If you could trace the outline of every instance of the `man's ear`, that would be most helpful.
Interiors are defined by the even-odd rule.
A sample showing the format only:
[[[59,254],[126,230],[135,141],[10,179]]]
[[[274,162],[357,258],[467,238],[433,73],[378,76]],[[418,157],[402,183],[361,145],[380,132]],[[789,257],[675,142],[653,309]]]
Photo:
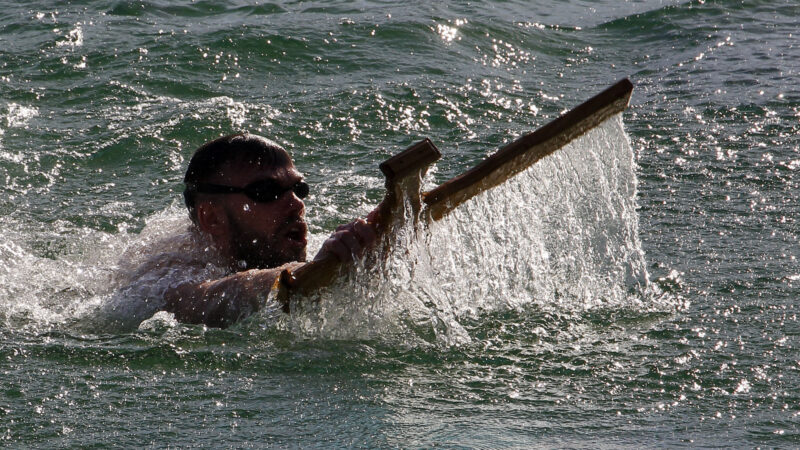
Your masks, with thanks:
[[[222,207],[210,201],[201,201],[196,204],[197,224],[201,230],[213,236],[219,236],[227,234],[229,225],[227,214]]]

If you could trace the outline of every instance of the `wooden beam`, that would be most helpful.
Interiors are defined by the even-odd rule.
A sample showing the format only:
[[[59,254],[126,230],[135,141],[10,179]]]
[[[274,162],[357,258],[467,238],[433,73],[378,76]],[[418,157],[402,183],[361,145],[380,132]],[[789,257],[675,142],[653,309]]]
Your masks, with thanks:
[[[446,182],[429,192],[422,195],[432,220],[439,220],[459,205],[478,194],[499,185],[532,165],[542,158],[556,151],[627,107],[632,91],[633,86],[628,79],[623,79],[585,102],[533,132],[525,135],[505,146],[470,170]]]

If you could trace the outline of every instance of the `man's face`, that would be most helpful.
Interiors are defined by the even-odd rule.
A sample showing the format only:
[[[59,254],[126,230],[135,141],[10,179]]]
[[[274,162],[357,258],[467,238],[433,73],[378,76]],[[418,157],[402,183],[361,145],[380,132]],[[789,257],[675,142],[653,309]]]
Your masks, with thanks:
[[[243,193],[220,195],[215,199],[224,209],[227,215],[230,249],[238,269],[270,268],[294,261],[302,261],[306,260],[307,228],[304,219],[304,202],[291,190],[287,190],[276,200],[269,202],[256,202]],[[226,175],[214,182],[230,186],[244,187],[253,182],[270,179],[287,189],[303,178],[293,165],[264,168],[240,163],[232,164],[222,172]]]

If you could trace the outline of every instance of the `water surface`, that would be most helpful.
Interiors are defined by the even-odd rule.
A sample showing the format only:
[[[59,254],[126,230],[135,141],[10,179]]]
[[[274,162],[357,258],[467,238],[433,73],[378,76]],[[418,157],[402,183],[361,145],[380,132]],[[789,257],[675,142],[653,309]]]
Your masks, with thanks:
[[[798,439],[797,299],[799,292],[797,171],[800,167],[800,52],[797,41],[800,7],[791,1],[702,1],[397,3],[376,1],[232,2],[138,1],[8,2],[0,19],[0,361],[0,439],[12,446],[54,447],[108,445],[470,447],[796,446]],[[636,85],[630,108],[605,128],[490,198],[479,200],[443,226],[408,242],[416,257],[409,267],[401,258],[377,291],[351,286],[321,309],[296,318],[257,317],[227,331],[177,325],[161,315],[134,331],[82,329],[75,321],[108,295],[122,251],[151,241],[186,220],[179,199],[183,170],[194,148],[213,137],[244,129],[267,135],[288,148],[314,188],[306,206],[315,244],[337,224],[368,213],[383,195],[378,163],[426,136],[444,152],[428,182],[431,186],[456,175],[516,136],[535,129],[624,76]],[[375,293],[407,292],[393,303]],[[493,224],[481,234],[481,220]]]

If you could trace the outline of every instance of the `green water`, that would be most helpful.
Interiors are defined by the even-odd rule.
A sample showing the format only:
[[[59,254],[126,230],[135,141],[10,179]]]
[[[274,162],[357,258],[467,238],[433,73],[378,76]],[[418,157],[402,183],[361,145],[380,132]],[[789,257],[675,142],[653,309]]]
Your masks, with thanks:
[[[797,41],[800,6],[791,1],[463,2],[228,2],[117,1],[5,2],[0,22],[0,441],[12,447],[433,447],[795,447],[800,437],[797,306],[800,283],[797,176],[800,165],[800,52]],[[444,153],[428,183],[435,184],[457,174],[523,132],[529,132],[624,76],[636,85],[631,106],[623,116],[626,134],[610,130],[611,140],[621,145],[610,158],[635,158],[634,174],[605,196],[587,198],[599,205],[584,215],[561,215],[563,227],[597,222],[609,229],[638,229],[637,240],[622,233],[610,241],[642,257],[651,282],[635,290],[598,263],[563,235],[541,231],[536,219],[557,231],[559,222],[532,209],[487,234],[513,229],[522,255],[487,261],[503,268],[520,259],[550,274],[537,249],[560,248],[560,267],[585,268],[526,284],[525,271],[475,273],[475,283],[449,285],[427,272],[408,282],[437,301],[411,291],[420,303],[384,302],[347,322],[348,305],[368,305],[369,295],[336,297],[330,309],[298,319],[258,317],[230,330],[210,330],[153,319],[137,331],[83,330],[73,321],[106,298],[120,254],[183,219],[179,196],[185,163],[195,147],[214,137],[243,129],[269,136],[288,148],[313,187],[307,206],[313,240],[318,244],[335,225],[369,212],[384,193],[378,163],[426,136]],[[537,208],[556,208],[588,185],[565,169],[581,160],[571,155],[536,174],[533,179],[475,207],[472,224],[501,201],[510,206],[552,184]],[[468,268],[484,241],[466,227],[452,225],[432,250],[452,248],[464,257],[453,268]],[[587,278],[632,295],[594,295]],[[633,218],[623,206],[602,209],[614,195],[637,203]],[[609,268],[639,267],[634,257]],[[372,318],[370,311],[389,311],[396,315]],[[619,212],[620,223],[598,212]]]

